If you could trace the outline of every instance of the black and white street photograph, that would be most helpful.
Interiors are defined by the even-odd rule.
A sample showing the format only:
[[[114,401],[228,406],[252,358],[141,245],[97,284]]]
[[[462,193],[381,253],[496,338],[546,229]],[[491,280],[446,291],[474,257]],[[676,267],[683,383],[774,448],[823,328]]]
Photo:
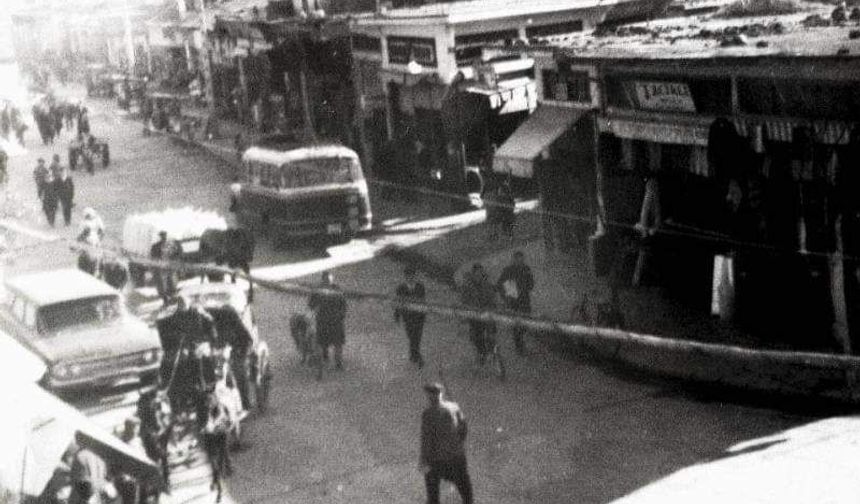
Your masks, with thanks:
[[[854,504],[860,501],[860,0],[0,0],[0,405],[0,504]]]

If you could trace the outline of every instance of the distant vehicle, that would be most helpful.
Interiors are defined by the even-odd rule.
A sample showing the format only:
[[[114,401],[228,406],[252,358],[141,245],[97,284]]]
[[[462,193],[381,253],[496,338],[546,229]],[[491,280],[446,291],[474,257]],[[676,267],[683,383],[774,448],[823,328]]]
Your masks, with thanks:
[[[122,236],[122,250],[131,256],[149,258],[152,246],[159,240],[159,232],[164,231],[168,233],[168,238],[176,243],[179,254],[175,259],[187,262],[204,262],[205,258],[201,253],[201,238],[205,232],[212,230],[224,231],[228,229],[227,221],[216,212],[186,207],[129,215],[124,222]],[[129,262],[129,269],[132,285],[136,288],[153,284],[153,279],[146,276],[148,268],[131,258]],[[185,278],[194,274],[183,274]]]
[[[243,153],[240,182],[234,185],[234,209],[239,217],[258,216],[264,225],[275,224],[280,232],[292,237],[327,235],[346,243],[358,234],[371,229],[372,214],[367,185],[358,156],[353,150],[338,144],[320,144],[291,147],[284,147],[272,142],[250,147]]]
[[[0,327],[43,360],[48,369],[42,383],[49,389],[60,391],[89,388],[112,388],[132,385],[142,387],[155,385],[158,379],[162,353],[157,333],[142,321],[127,313],[120,293],[105,283],[86,273],[73,269],[22,275],[6,281],[0,312]]]

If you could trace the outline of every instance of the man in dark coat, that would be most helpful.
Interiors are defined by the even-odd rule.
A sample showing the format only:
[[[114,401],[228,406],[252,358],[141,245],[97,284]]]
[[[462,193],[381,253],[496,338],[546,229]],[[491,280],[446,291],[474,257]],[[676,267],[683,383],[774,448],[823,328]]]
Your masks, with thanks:
[[[46,173],[42,193],[42,207],[49,225],[53,227],[58,206],[59,198],[58,189],[56,180],[50,170],[46,170]]]
[[[322,274],[322,287],[329,292],[317,292],[311,295],[308,304],[309,308],[315,313],[317,342],[322,350],[324,360],[328,359],[328,348],[333,345],[336,369],[343,370],[342,355],[342,350],[345,343],[345,329],[344,324],[347,306],[345,297],[339,290],[338,286],[333,283],[333,276],[331,272],[327,271]]]
[[[166,231],[159,231],[159,241],[152,245],[150,252],[150,258],[154,260],[173,260],[178,259],[181,255],[181,248],[177,242],[168,239]],[[177,277],[176,272],[169,269],[163,269],[157,268],[153,273],[155,278],[157,291],[165,304],[167,304],[176,289]]]
[[[74,184],[67,167],[62,167],[58,178],[54,182],[59,202],[62,207],[62,211],[65,224],[68,227],[71,223],[71,219],[74,195]]]
[[[516,251],[513,255],[512,262],[504,268],[496,284],[507,309],[526,315],[531,313],[531,292],[534,286],[534,277],[530,268],[525,262],[523,251]],[[518,353],[523,355],[525,351],[523,336],[525,329],[517,323],[512,329],[514,342]]]
[[[89,134],[90,132],[90,124],[88,116],[88,111],[86,107],[82,107],[80,110],[79,115],[77,119],[78,133]]]
[[[397,307],[394,312],[395,322],[399,324],[402,319],[409,343],[409,361],[417,364],[419,368],[423,367],[424,361],[420,351],[421,342],[426,315],[422,312],[416,311],[406,308]],[[426,296],[424,284],[416,279],[416,269],[412,266],[407,266],[404,271],[404,282],[397,287],[396,294],[397,298],[405,301],[418,302],[423,302]]]
[[[480,263],[475,263],[469,272],[464,275],[464,284],[462,292],[462,301],[466,306],[480,311],[491,310],[496,307],[496,288],[489,280],[486,272]],[[496,326],[494,322],[487,322],[476,320],[469,320],[470,338],[476,349],[479,363],[483,365],[492,346]]]
[[[441,479],[451,481],[456,486],[464,504],[473,504],[473,491],[467,468],[465,449],[465,441],[468,430],[466,421],[461,409],[455,402],[442,399],[443,385],[435,383],[424,386],[429,404],[422,414],[421,429],[421,440],[419,466],[424,474],[428,504],[439,504],[439,488]]]

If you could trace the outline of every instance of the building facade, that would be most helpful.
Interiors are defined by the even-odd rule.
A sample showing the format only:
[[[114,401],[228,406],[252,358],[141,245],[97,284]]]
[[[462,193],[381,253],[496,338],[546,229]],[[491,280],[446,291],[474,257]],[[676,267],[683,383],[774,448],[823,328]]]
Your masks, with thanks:
[[[823,27],[810,45],[808,32],[795,24],[809,13],[781,20],[781,27],[752,44],[729,44],[675,31],[672,43],[646,31],[637,36],[609,36],[554,49],[552,61],[538,58],[541,104],[533,117],[556,114],[545,126],[531,119],[517,131],[498,153],[496,167],[517,169],[539,180],[545,217],[545,235],[550,243],[580,238],[575,223],[587,223],[595,270],[621,289],[652,285],[705,315],[711,314],[778,343],[800,348],[851,351],[860,343],[860,271],[856,260],[860,235],[856,198],[851,196],[860,147],[860,78],[856,72],[860,44],[846,45],[848,27]],[[557,126],[566,117],[565,129]]]
[[[486,57],[484,47],[498,44],[510,46],[585,30],[607,21],[646,16],[665,7],[664,2],[587,2],[574,5],[567,1],[514,2],[507,0],[485,0],[476,2],[456,2],[381,10],[354,18],[351,26],[358,112],[358,126],[366,157],[378,160],[380,176],[404,183],[433,186],[445,191],[460,193],[466,191],[465,166],[478,166],[488,170],[494,149],[508,137],[536,106],[534,62],[529,56]]]

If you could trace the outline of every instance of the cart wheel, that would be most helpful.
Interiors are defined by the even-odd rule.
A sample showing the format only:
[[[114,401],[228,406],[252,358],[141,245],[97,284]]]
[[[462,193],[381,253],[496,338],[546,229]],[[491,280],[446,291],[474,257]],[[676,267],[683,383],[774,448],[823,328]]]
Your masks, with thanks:
[[[268,361],[266,359],[260,371],[260,377],[256,385],[255,396],[257,409],[261,413],[266,412],[269,404],[269,395],[271,383],[271,372]]]

